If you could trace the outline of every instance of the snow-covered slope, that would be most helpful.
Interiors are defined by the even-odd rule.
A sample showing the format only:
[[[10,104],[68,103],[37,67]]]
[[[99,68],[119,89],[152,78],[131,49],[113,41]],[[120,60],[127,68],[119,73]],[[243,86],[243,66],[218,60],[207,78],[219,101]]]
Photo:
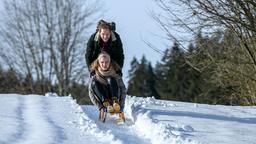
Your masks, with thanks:
[[[88,143],[93,144],[106,143],[143,144],[147,144],[151,143],[156,144],[179,144],[212,143],[238,144],[242,143],[251,144],[256,143],[256,107],[237,107],[204,105],[198,104],[156,100],[153,98],[140,98],[127,96],[125,109],[125,113],[127,118],[127,122],[120,125],[115,124],[115,116],[108,116],[106,123],[99,122],[97,109],[93,106],[88,105],[80,106],[70,97],[49,97],[32,95],[0,94],[0,144],[11,144],[15,143],[26,144],[75,144]]]

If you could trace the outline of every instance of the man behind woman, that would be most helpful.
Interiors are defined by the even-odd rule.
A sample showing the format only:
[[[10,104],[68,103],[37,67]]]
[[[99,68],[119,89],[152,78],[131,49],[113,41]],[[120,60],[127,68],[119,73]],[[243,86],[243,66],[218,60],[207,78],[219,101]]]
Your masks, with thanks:
[[[123,111],[125,102],[126,90],[125,86],[122,79],[122,73],[121,69],[123,65],[124,58],[122,44],[121,40],[119,36],[113,29],[110,24],[106,22],[101,20],[97,26],[97,30],[90,38],[87,45],[86,54],[86,60],[91,76],[89,87],[89,96],[93,104],[97,106],[100,112],[100,119],[102,112],[119,113],[120,118],[124,120],[124,116]],[[104,123],[105,118],[101,119]]]

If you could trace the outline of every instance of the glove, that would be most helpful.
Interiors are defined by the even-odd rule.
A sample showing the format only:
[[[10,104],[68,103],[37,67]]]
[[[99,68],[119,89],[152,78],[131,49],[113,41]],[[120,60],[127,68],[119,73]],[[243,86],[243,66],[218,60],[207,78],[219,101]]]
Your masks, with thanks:
[[[108,101],[105,101],[104,100],[103,105],[106,109],[106,112],[113,113],[114,111],[113,105],[112,107]]]
[[[107,109],[108,112],[111,113],[115,112],[113,106],[108,106]]]
[[[120,105],[117,103],[113,103],[113,108],[115,112],[120,112]]]

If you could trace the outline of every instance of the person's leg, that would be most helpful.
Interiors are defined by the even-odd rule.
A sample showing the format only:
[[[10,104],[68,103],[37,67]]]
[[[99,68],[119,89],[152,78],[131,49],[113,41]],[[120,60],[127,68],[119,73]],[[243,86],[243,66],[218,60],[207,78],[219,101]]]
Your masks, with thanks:
[[[95,94],[100,101],[103,102],[107,99],[108,99],[109,95],[108,97],[109,94],[107,93],[109,93],[106,86],[102,84],[98,81],[95,81],[92,86],[92,88]]]
[[[119,98],[118,93],[119,88],[117,82],[115,78],[111,77],[109,79],[109,88],[111,96],[112,101],[113,100],[117,100],[117,102]]]
[[[111,104],[111,100],[109,96],[110,96],[110,92],[108,86],[100,83],[101,82],[95,81],[95,84],[93,88],[96,96],[101,100],[103,106],[106,107],[108,112],[113,113],[114,111],[113,106]]]
[[[117,82],[115,78],[111,77],[109,80],[109,87],[112,98],[111,101],[112,99],[112,104],[115,112],[117,113],[120,112],[119,96],[119,87]]]

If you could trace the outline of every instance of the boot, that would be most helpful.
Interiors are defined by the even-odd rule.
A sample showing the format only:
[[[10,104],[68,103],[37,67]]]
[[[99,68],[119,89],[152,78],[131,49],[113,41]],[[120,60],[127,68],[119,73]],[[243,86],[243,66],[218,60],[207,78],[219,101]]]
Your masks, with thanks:
[[[107,111],[110,113],[114,113],[115,111],[113,107],[113,105],[112,107],[111,105],[107,107]]]
[[[103,103],[103,107],[104,105],[107,109],[107,112],[112,113],[114,113],[114,109],[113,106],[110,105],[109,101],[104,101]]]
[[[119,113],[120,111],[120,103],[119,105],[117,97],[114,97],[112,98],[113,102],[113,106],[115,113]]]

